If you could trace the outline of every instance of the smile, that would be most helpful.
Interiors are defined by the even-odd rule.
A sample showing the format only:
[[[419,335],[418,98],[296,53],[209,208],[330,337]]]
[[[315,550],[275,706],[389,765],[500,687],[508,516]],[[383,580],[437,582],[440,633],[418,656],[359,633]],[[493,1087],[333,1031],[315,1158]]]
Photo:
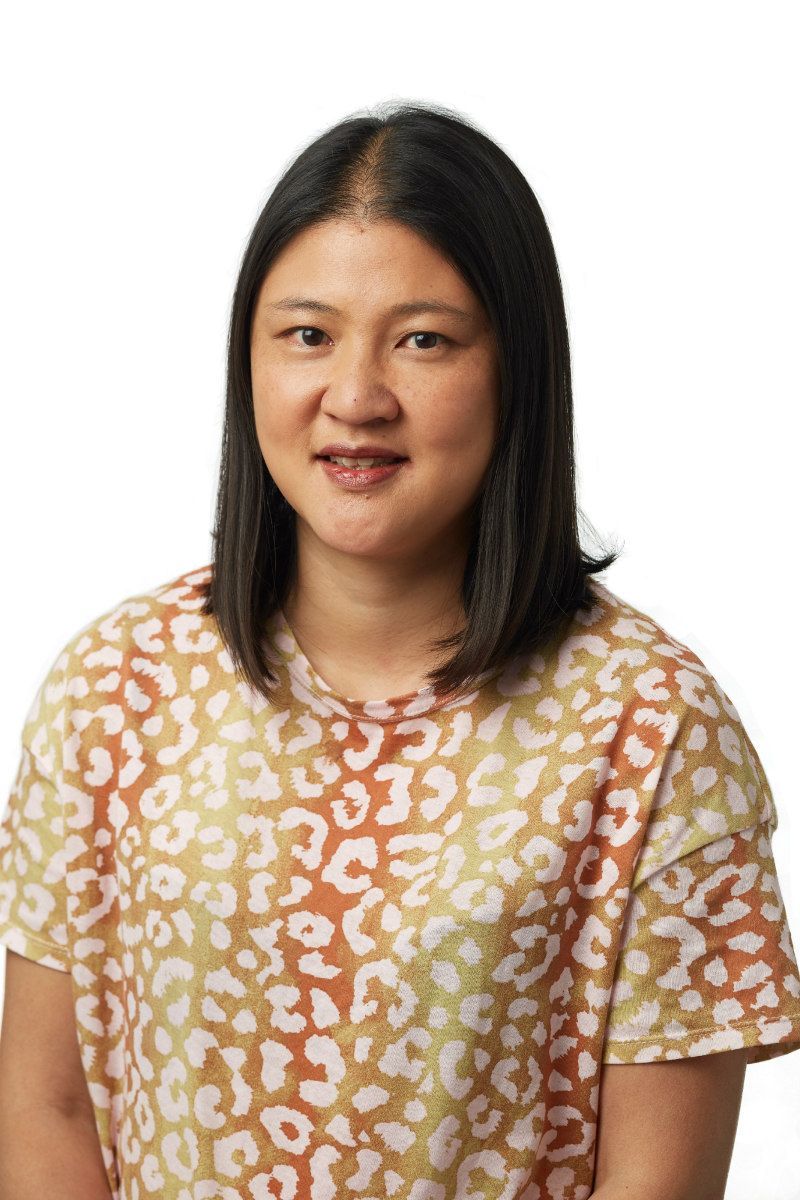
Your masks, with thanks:
[[[384,465],[370,466],[347,466],[321,457],[317,460],[328,477],[336,484],[348,490],[363,490],[387,481],[408,465],[409,460],[404,459]]]

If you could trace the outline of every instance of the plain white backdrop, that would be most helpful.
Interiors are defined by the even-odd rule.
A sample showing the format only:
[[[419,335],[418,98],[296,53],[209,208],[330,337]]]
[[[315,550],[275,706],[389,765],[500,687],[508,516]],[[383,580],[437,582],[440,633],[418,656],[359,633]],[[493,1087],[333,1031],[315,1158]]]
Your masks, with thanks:
[[[247,235],[274,182],[303,145],[335,121],[390,99],[446,104],[479,123],[524,170],[546,214],[562,273],[571,337],[580,504],[601,537],[623,547],[604,582],[700,654],[738,708],[772,783],[780,823],[772,845],[796,949],[800,950],[800,788],[798,784],[797,483],[800,321],[798,9],[790,3],[624,3],[434,4],[423,9],[355,3],[288,6],[248,3],[27,3],[5,13],[0,69],[5,179],[0,202],[3,576],[4,686],[0,695],[0,782],[8,791],[16,770],[22,721],[40,681],[67,638],[117,601],[209,561],[223,406],[225,338],[232,290]],[[726,1200],[800,1199],[800,1051],[748,1068]]]

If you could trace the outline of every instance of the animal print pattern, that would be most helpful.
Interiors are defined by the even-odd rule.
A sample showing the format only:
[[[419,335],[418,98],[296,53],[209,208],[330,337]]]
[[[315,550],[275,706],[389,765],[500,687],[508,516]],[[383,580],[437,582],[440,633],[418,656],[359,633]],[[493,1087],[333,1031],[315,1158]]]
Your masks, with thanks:
[[[237,677],[213,619],[199,612],[208,565],[125,600],[74,635],[55,660],[25,719],[19,768],[0,827],[0,941],[24,956],[71,975],[77,1031],[114,1200],[307,1200],[347,1200],[586,1200],[592,1189],[599,1085],[604,1064],[658,1061],[748,1047],[752,1063],[797,1049],[800,1039],[800,979],[770,847],[778,819],[765,772],[732,702],[695,653],[594,579],[592,611],[575,614],[544,650],[483,674],[470,694],[453,698],[429,688],[377,703],[338,696],[313,670],[280,611],[265,627],[265,641],[280,680],[268,703]]]

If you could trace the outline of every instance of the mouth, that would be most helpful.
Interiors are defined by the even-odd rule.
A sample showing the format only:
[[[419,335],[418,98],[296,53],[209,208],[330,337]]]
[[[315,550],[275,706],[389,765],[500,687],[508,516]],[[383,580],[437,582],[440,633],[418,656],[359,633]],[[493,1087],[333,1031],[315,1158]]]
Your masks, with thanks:
[[[387,481],[402,472],[409,460],[402,457],[378,459],[351,459],[347,458],[342,461],[339,456],[330,456],[318,455],[316,458],[325,474],[335,485],[351,491],[367,489]]]
[[[323,455],[315,456],[321,460],[333,463],[347,469],[368,469],[395,464],[407,460],[405,457],[388,455],[382,456],[374,456],[352,457],[341,455]]]

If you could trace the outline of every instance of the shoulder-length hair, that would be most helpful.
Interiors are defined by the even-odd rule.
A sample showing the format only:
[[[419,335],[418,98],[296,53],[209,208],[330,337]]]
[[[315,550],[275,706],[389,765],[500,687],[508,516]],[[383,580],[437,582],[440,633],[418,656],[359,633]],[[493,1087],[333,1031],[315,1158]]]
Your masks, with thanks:
[[[540,649],[577,609],[591,606],[588,578],[613,564],[617,551],[596,559],[583,552],[579,541],[574,452],[572,390],[566,314],[556,257],[544,215],[528,181],[506,152],[473,123],[444,106],[394,101],[340,121],[307,145],[280,177],[257,219],[245,249],[233,297],[227,352],[226,404],[214,528],[212,571],[203,591],[203,613],[213,614],[235,667],[264,696],[277,680],[264,655],[265,622],[286,601],[296,566],[295,514],[268,472],[256,437],[250,366],[250,328],[261,284],[278,253],[300,231],[331,218],[403,222],[446,257],[477,295],[489,316],[499,357],[501,388],[498,434],[481,493],[473,505],[471,540],[460,590],[467,624],[457,635],[430,641],[432,649],[456,653],[427,675],[427,683],[448,694],[463,691],[480,675],[518,654]]]

